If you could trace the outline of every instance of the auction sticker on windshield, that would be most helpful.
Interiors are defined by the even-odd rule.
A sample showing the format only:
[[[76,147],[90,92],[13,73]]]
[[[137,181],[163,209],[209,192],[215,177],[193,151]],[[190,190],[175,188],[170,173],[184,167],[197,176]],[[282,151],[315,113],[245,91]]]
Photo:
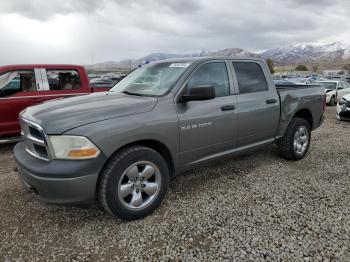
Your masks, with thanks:
[[[175,67],[182,68],[186,68],[191,64],[187,63],[173,63],[168,66],[170,67]]]

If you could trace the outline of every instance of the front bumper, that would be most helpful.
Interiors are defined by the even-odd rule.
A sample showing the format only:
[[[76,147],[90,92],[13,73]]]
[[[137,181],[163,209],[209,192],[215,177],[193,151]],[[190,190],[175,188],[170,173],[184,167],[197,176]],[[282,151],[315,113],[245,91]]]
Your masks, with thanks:
[[[342,105],[341,106],[338,102],[337,106],[336,115],[339,120],[349,120],[350,122],[350,107],[344,104]]]
[[[18,169],[19,177],[25,190],[34,192],[39,199],[47,203],[60,204],[78,204],[92,202],[95,198],[97,180],[100,172],[107,158],[101,153],[96,159],[82,160],[54,160],[47,162],[37,159],[31,156],[25,151],[23,142],[20,142],[15,146],[14,151],[15,158]]]

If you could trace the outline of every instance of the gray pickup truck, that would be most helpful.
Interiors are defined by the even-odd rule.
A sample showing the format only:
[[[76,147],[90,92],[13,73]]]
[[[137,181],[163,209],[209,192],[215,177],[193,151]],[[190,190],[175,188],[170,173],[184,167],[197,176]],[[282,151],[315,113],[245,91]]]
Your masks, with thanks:
[[[17,144],[14,149],[20,179],[27,190],[36,194],[42,201],[59,204],[79,204],[97,200],[105,210],[115,216],[125,219],[137,219],[145,216],[157,208],[165,196],[170,178],[183,171],[220,159],[233,156],[251,149],[256,149],[275,143],[279,146],[281,156],[287,159],[296,160],[302,159],[309,149],[312,131],[322,124],[325,101],[324,89],[317,86],[302,86],[298,85],[275,87],[265,61],[257,59],[211,58],[169,60],[152,63],[137,69],[120,82],[109,92],[92,94],[83,96],[52,101],[28,108],[21,113],[20,120],[24,141]]]

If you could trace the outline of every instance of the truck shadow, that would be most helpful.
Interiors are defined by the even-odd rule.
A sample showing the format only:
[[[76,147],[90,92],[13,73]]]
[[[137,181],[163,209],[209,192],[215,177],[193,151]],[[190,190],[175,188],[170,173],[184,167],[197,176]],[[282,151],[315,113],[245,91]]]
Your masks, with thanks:
[[[206,187],[209,183],[213,190],[227,179],[234,180],[238,186],[250,186],[245,183],[244,177],[258,169],[263,165],[269,165],[281,160],[277,145],[272,145],[270,146],[259,150],[246,153],[242,155],[221,160],[215,163],[191,170],[180,174],[173,179],[170,184],[170,190],[174,191],[178,194],[199,190]]]
[[[13,149],[15,145],[15,143],[11,144],[13,143],[9,144],[0,144],[0,154],[11,152],[12,152]]]

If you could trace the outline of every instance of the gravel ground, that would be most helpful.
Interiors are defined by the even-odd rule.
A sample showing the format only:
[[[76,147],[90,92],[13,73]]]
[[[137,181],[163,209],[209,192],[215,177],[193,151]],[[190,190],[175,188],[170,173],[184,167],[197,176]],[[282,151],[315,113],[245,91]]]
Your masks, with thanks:
[[[313,133],[312,147],[306,158],[298,162],[285,161],[281,159],[275,146],[249,155],[226,161],[206,169],[198,169],[179,176],[171,183],[167,197],[159,209],[143,220],[128,222],[113,219],[94,206],[87,208],[52,206],[41,203],[31,195],[22,191],[16,174],[13,170],[14,164],[11,146],[1,146],[0,151],[0,260],[20,260],[33,261],[37,260],[64,261],[126,260],[130,261],[151,260],[261,260],[350,261],[350,255],[350,149],[350,123],[338,123],[335,117],[335,108],[328,108],[326,121],[322,127]]]

